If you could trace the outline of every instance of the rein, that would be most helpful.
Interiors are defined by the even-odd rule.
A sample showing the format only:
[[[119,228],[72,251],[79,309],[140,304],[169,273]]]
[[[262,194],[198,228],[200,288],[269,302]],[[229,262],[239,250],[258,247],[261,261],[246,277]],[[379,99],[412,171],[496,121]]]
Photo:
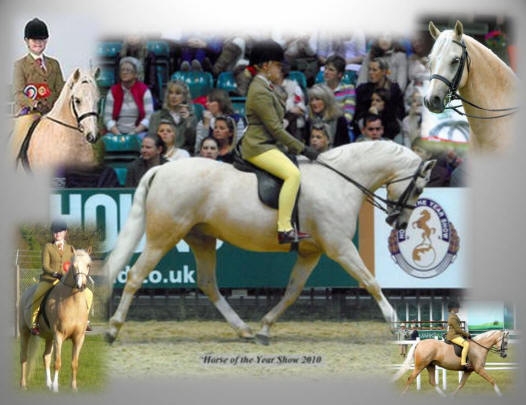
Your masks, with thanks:
[[[469,74],[471,62],[464,40],[459,41],[453,40],[451,41],[462,48],[462,54],[460,58],[458,69],[452,81],[439,74],[432,74],[430,80],[436,79],[441,81],[447,85],[449,89],[445,102],[446,106],[445,109],[451,109],[458,114],[469,118],[484,119],[494,119],[506,117],[518,112],[519,107],[500,108],[496,109],[486,108],[480,106],[462,97],[458,92],[458,87],[463,73],[464,67],[467,62],[467,70]],[[459,100],[481,111],[496,112],[503,112],[503,114],[488,116],[473,115],[460,111],[460,105],[446,105],[455,100]]]
[[[407,200],[408,200],[416,181],[420,174],[420,171],[424,163],[422,160],[414,174],[387,182],[386,186],[395,183],[410,179],[412,180],[408,186],[397,201],[393,201],[379,196],[362,185],[355,180],[336,169],[332,166],[319,160],[315,160],[314,162],[323,166],[334,172],[358,188],[365,195],[368,202],[372,205],[387,213],[389,208],[408,208],[413,209],[417,207],[414,205],[407,204]],[[385,203],[385,207],[381,205]]]
[[[504,332],[501,337],[501,344],[499,349],[495,348],[493,345],[489,347],[487,347],[483,345],[477,341],[473,339],[470,339],[471,342],[473,342],[482,348],[483,348],[489,352],[497,353],[501,354],[505,352],[504,343],[505,336],[505,332]]]
[[[74,101],[72,96],[70,99],[70,104],[77,122],[77,126],[72,125],[57,119],[49,116],[50,115],[46,115],[42,118],[46,118],[56,123],[71,129],[76,130],[82,133],[83,129],[81,123],[85,119],[91,116],[94,116],[98,118],[99,115],[98,112],[92,111],[83,114],[79,116],[77,109],[76,109]]]

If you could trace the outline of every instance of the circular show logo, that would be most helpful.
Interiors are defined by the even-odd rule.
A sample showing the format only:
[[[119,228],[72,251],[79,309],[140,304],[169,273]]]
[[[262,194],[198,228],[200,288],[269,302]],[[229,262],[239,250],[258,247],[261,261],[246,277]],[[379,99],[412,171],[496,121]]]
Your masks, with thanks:
[[[412,213],[406,230],[392,230],[389,237],[389,250],[394,261],[409,275],[419,278],[430,278],[441,274],[456,259],[460,239],[454,226],[448,219],[446,213],[438,203],[430,199],[422,198],[417,201],[417,206]]]

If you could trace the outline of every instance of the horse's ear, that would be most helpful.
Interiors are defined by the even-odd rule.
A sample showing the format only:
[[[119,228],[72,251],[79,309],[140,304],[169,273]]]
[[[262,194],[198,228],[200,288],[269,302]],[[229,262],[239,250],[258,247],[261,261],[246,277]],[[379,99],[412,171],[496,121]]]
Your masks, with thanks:
[[[428,26],[430,34],[433,38],[434,39],[436,40],[440,34],[440,31],[435,25],[432,21],[430,21]]]
[[[434,159],[433,160],[429,160],[425,162],[424,166],[422,169],[422,176],[426,177],[427,176],[431,173],[431,171],[436,164],[438,160]]]
[[[76,69],[73,74],[73,81],[75,82],[79,80],[80,79],[81,73],[79,68],[76,68]]]
[[[92,246],[89,246],[86,250],[89,256],[90,254],[91,256],[92,250]]]
[[[92,75],[96,80],[98,78],[101,72],[100,66],[99,68],[98,66],[93,70]]]
[[[463,34],[463,27],[462,23],[458,20],[457,19],[454,30],[458,40],[459,39],[460,39]]]

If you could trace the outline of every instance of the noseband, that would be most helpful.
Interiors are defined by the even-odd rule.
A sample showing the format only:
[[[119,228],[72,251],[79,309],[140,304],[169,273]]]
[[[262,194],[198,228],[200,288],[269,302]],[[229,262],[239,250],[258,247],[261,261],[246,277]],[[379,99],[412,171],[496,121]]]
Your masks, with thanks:
[[[458,114],[471,118],[484,119],[490,119],[506,117],[518,111],[518,107],[514,107],[498,109],[491,109],[482,107],[477,105],[462,97],[458,92],[458,90],[464,69],[467,63],[467,70],[469,74],[471,62],[464,40],[459,41],[453,40],[451,41],[462,48],[462,53],[460,59],[458,68],[452,81],[450,81],[444,76],[437,74],[432,74],[430,80],[436,79],[445,83],[449,90],[444,101],[445,109],[452,109]],[[470,115],[460,110],[459,111],[460,105],[447,105],[455,100],[459,100],[479,110],[491,112],[504,112],[502,114],[491,116],[486,116]]]

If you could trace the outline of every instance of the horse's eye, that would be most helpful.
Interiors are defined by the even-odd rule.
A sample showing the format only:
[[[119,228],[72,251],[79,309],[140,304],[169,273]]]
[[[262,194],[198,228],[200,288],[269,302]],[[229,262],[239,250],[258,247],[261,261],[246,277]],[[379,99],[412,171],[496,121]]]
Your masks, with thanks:
[[[452,64],[456,64],[460,63],[461,58],[460,57],[456,57],[452,60]]]
[[[80,98],[74,98],[74,100],[75,104],[80,105],[81,103],[81,102]]]

